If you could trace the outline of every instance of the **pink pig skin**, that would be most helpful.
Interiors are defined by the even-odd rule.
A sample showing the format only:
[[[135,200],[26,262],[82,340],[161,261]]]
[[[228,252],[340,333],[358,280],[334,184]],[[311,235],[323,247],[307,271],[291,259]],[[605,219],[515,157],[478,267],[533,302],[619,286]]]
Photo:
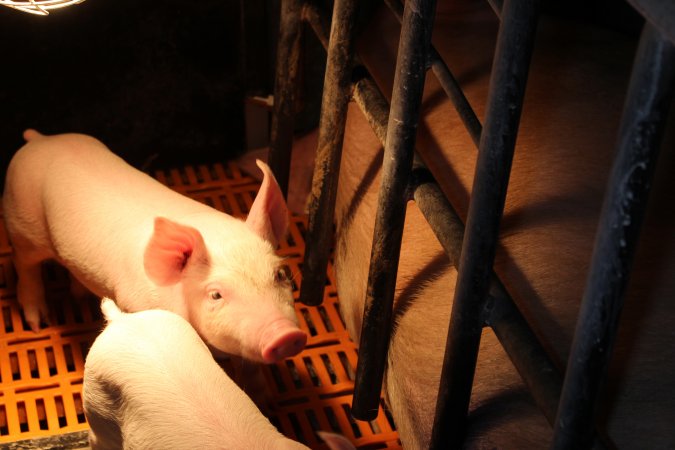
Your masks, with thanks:
[[[83,392],[84,409],[90,428],[90,443],[93,450],[118,449],[305,449],[308,448],[281,435],[256,407],[249,397],[236,385],[216,363],[209,351],[190,325],[178,315],[163,310],[152,310],[129,314],[122,313],[111,299],[103,299],[102,308],[109,323],[90,349],[85,366]],[[331,449],[354,449],[353,445],[344,437],[330,433],[319,433]]]
[[[41,262],[52,258],[64,265],[78,281],[97,295],[114,298],[122,309],[130,312],[158,308],[175,312],[189,321],[212,350],[268,363],[298,353],[305,346],[306,334],[298,328],[289,283],[281,269],[282,260],[273,252],[287,231],[288,217],[286,205],[270,170],[264,163],[257,164],[264,173],[264,180],[245,222],[181,195],[127,164],[94,138],[77,134],[44,136],[32,129],[23,133],[27,143],[14,156],[8,169],[3,200],[6,225],[14,250],[14,261],[18,277],[17,294],[27,321],[33,330],[38,330],[40,322],[48,317],[41,277]]]

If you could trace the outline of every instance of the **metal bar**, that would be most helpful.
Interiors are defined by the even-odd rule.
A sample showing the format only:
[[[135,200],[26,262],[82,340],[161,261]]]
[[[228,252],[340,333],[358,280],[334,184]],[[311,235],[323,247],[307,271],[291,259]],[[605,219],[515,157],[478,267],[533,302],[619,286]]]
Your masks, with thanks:
[[[675,3],[661,0],[628,0],[628,3],[632,5],[643,17],[662,33],[663,37],[669,40],[675,46]]]
[[[497,336],[530,390],[535,401],[551,424],[554,420],[562,384],[562,377],[553,363],[495,275],[493,273],[490,288],[492,305],[487,324],[493,327]],[[463,224],[431,174],[416,155],[410,182],[410,188],[414,200],[429,223],[454,266],[457,266],[464,230]],[[384,147],[389,111],[389,103],[371,78],[365,76],[354,83],[354,98]],[[321,41],[328,42],[322,20],[322,16],[315,5],[309,4],[306,8],[308,21]]]
[[[486,322],[493,330],[527,387],[535,402],[549,423],[553,425],[555,418],[563,382],[562,371],[555,365],[541,345],[540,341],[531,329],[517,307],[508,295],[502,284],[493,276],[490,289],[491,294],[488,303],[489,315]]]
[[[491,326],[532,394],[535,401],[549,422],[553,424],[562,385],[562,376],[497,278],[493,273],[490,286],[491,304],[487,325]],[[431,174],[416,154],[410,183],[413,199],[429,223],[454,266],[457,267],[464,231],[463,224]],[[389,103],[371,78],[365,76],[354,83],[354,98],[384,147],[389,111]],[[321,40],[322,29],[319,25],[319,15],[315,8],[307,6],[313,19],[309,21]]]
[[[497,277],[492,272],[489,287],[490,296],[485,309],[486,325],[491,326],[508,355],[528,387],[535,401],[549,422],[553,425],[562,386],[562,377],[558,369],[548,355]],[[460,258],[461,246],[464,234],[464,225],[432,176],[416,156],[411,181],[412,197],[429,223],[437,238],[445,250],[453,266],[457,268]]]
[[[372,79],[368,77],[364,77],[354,84],[354,99],[360,108],[374,132],[384,147],[386,146],[386,141],[387,125],[389,118],[389,103]]]
[[[590,447],[597,404],[613,347],[625,291],[647,201],[650,185],[675,84],[675,47],[648,22],[643,31],[630,82],[619,131],[618,149],[603,206],[590,269],[575,332],[555,427],[552,449],[580,449]]]
[[[492,327],[505,350],[528,387],[535,401],[549,422],[553,425],[562,386],[562,376],[558,368],[550,358],[495,274],[493,272],[490,283],[490,304],[486,324]],[[413,199],[425,217],[448,256],[452,265],[456,267],[459,260],[464,231],[463,223],[430,173],[416,154],[410,183]],[[356,82],[354,97],[381,142],[385,144],[388,103],[373,81],[367,77]]]
[[[370,76],[365,68],[361,64],[357,55],[354,55],[354,73],[359,72],[364,74],[353,82],[353,97],[384,147],[386,138],[386,133],[389,111],[389,103]],[[305,19],[311,26],[317,37],[322,43],[327,50],[328,47],[328,34],[326,31],[329,27],[329,22],[326,18],[326,13],[319,8],[313,1],[305,5],[304,12]]]
[[[376,217],[370,268],[364,311],[352,409],[354,417],[364,420],[373,420],[377,415],[381,388],[389,343],[394,292],[407,199],[407,188],[412,165],[417,127],[419,120],[436,0],[410,0],[405,4],[387,132],[381,184]]]
[[[329,41],[329,37],[331,22],[330,17],[328,17],[328,12],[319,7],[315,2],[309,2],[304,5],[303,12],[303,19],[310,25],[316,36],[326,51],[328,51]]]
[[[444,61],[433,45],[430,46],[430,55],[431,68],[445,92],[453,104],[459,116],[470,135],[477,148],[479,143],[482,126],[478,118],[470,104],[466,98],[461,88]],[[400,23],[402,19],[403,6],[400,0],[385,0],[385,2]]]
[[[503,0],[488,0],[489,5],[490,5],[497,17],[501,19],[502,15],[503,4]]]
[[[299,69],[302,0],[282,0],[281,5],[279,37],[277,48],[273,112],[270,135],[270,143],[268,159],[271,168],[284,195],[287,196],[290,167],[290,160],[293,138],[293,123],[296,92],[296,80]]]
[[[309,202],[308,227],[306,237],[306,247],[302,271],[302,287],[299,300],[306,305],[319,305],[323,300],[323,293],[326,280],[326,268],[330,254],[334,213],[346,116],[352,89],[351,82],[354,46],[354,34],[357,6],[357,0],[336,0],[334,4],[330,37],[329,41],[320,120],[317,151]]]
[[[465,96],[460,86],[441,57],[434,48],[432,48],[431,67],[441,86],[454,105],[457,112],[477,148],[479,147],[482,130],[482,126],[478,118]]]
[[[538,0],[505,0],[491,77],[485,126],[483,130],[470,203],[457,281],[436,408],[431,445],[433,449],[457,448],[463,439],[469,402],[483,323],[483,307],[487,295],[513,155],[536,27]]]
[[[457,268],[459,264],[462,243],[464,235],[464,225],[452,206],[430,172],[424,165],[420,158],[416,154],[413,165],[413,170],[410,182],[410,189],[412,198],[426,219],[449,258],[451,265]]]

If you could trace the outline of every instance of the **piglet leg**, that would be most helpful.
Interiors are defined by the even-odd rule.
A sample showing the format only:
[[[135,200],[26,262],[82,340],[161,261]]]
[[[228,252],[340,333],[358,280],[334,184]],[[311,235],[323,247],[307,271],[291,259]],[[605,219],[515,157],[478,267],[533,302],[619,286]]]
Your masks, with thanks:
[[[41,322],[49,323],[49,311],[45,299],[45,294],[42,279],[42,270],[41,261],[33,261],[20,257],[15,254],[14,263],[18,278],[17,283],[17,295],[23,310],[24,316],[27,323],[34,332],[39,332]]]

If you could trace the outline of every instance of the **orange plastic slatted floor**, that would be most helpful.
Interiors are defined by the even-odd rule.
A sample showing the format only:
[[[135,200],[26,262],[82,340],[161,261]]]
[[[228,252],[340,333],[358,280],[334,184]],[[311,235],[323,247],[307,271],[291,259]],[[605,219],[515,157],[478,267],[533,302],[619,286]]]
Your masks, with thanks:
[[[64,270],[56,266],[45,266],[45,277],[49,301],[55,306],[56,324],[36,334],[29,330],[22,318],[16,302],[14,273],[10,258],[11,250],[4,227],[0,225],[0,306],[2,310],[2,328],[0,332],[0,446],[8,448],[85,448],[87,424],[82,409],[81,389],[84,361],[89,347],[102,327],[101,314],[96,300],[79,305],[69,298],[68,279]],[[294,357],[264,369],[273,403],[270,419],[284,434],[313,448],[325,448],[316,435],[315,430],[331,430],[345,435],[359,448],[401,448],[391,421],[381,408],[378,418],[371,422],[354,422],[349,413],[357,355],[356,346],[349,338],[338,311],[338,303],[331,265],[323,304],[318,307],[308,307],[298,303],[296,309],[301,326],[310,336],[306,350]],[[159,180],[177,191],[230,214],[241,217],[246,215],[260,185],[254,179],[245,175],[232,163],[210,165],[156,173]],[[289,237],[279,250],[294,277],[294,295],[296,299],[301,281],[300,271],[304,250],[304,231],[307,218],[294,216],[291,221]]]

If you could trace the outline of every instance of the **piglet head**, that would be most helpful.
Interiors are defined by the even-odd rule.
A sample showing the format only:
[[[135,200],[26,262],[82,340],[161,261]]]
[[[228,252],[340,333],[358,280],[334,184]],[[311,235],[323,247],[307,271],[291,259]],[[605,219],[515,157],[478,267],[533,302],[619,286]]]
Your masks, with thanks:
[[[199,230],[161,218],[155,219],[155,230],[145,253],[145,268],[148,275],[159,287],[166,286],[169,297],[178,295],[183,306],[180,311],[168,306],[186,318],[214,352],[238,355],[256,361],[271,363],[296,354],[304,348],[307,336],[297,325],[290,284],[282,265],[283,261],[276,255],[274,250],[287,233],[288,223],[287,208],[277,183],[266,164],[257,162],[264,174],[264,180],[245,223],[216,211],[200,214],[189,219]]]
[[[232,344],[228,335],[240,336],[233,344],[241,346],[234,352],[253,360],[272,363],[296,354],[304,348],[307,336],[297,325],[290,284],[280,259],[272,252],[286,236],[288,229],[288,210],[279,186],[270,169],[264,162],[257,159],[256,163],[263,173],[263,181],[245,222],[246,226],[251,233],[242,233],[242,237],[238,242],[242,244],[239,261],[240,281],[233,283],[228,287],[221,285],[223,291],[210,297],[219,297],[220,303],[211,305],[213,312],[209,314],[215,328],[220,329],[230,328],[231,332],[220,336],[219,342],[209,342],[214,347],[223,351]],[[218,278],[225,279],[230,277],[224,273]]]

